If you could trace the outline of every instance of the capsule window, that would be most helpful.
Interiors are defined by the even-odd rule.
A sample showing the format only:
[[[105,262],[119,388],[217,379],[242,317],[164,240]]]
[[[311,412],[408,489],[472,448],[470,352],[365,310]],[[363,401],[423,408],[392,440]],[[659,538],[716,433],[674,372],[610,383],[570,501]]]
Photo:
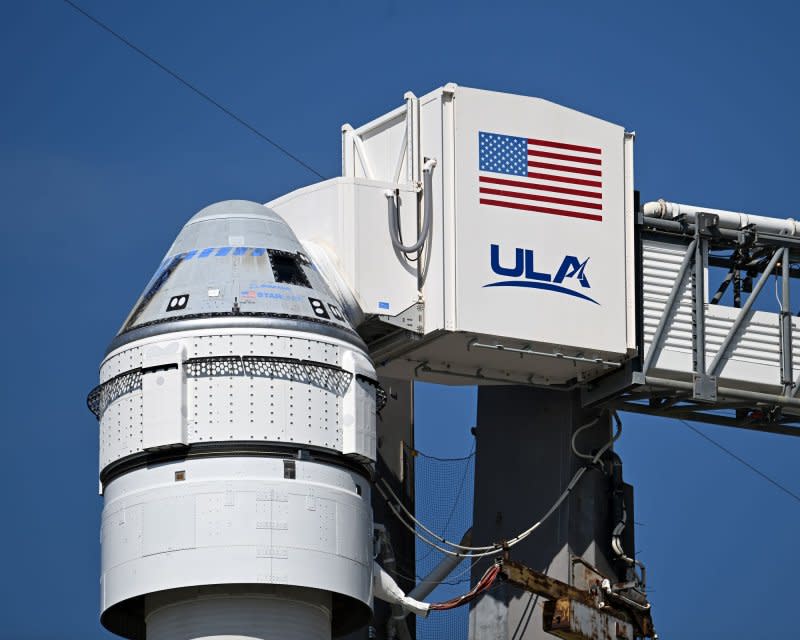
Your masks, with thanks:
[[[275,282],[310,288],[310,284],[306,275],[303,270],[300,258],[297,254],[282,251],[270,250],[269,255]]]

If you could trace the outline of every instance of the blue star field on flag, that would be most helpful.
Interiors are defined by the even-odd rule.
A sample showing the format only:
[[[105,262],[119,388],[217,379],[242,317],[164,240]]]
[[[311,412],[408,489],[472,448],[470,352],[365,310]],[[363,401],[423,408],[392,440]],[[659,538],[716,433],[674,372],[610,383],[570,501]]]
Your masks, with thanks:
[[[481,171],[486,171],[521,176],[528,176],[528,142],[527,138],[484,132],[479,132],[479,166]]]

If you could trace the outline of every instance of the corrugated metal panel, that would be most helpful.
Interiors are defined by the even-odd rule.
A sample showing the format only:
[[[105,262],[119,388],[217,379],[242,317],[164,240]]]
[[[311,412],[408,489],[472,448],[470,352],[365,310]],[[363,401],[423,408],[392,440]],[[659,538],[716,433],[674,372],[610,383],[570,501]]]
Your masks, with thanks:
[[[721,383],[743,389],[781,392],[779,318],[777,313],[755,311],[745,325],[719,375]],[[686,248],[684,245],[651,240],[645,240],[643,256],[643,294],[642,298],[645,352],[650,349],[653,337],[664,313],[666,302],[679,271]],[[663,340],[662,350],[651,369],[650,374],[688,380],[692,372],[692,321],[691,278],[687,277]],[[706,356],[708,364],[713,360],[740,311],[728,306],[706,304]],[[793,317],[793,362],[797,365],[800,358],[800,322]],[[800,369],[795,365],[795,380]]]

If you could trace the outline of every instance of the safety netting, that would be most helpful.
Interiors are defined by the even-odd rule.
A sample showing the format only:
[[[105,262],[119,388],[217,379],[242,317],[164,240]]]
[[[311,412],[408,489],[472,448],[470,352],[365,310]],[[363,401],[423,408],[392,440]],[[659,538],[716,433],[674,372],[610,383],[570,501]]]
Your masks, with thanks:
[[[416,517],[429,528],[451,541],[458,542],[472,525],[474,486],[475,455],[473,449],[467,456],[451,458],[435,457],[416,450],[410,452],[415,458],[415,497]],[[417,640],[466,640],[468,636],[469,616],[469,606],[465,606],[446,611],[434,611],[426,618],[416,618]],[[429,602],[442,602],[470,591],[472,560],[465,559],[424,599]],[[445,559],[446,555],[425,543],[417,537],[416,542],[416,571],[417,583],[422,582],[430,572]],[[492,561],[483,561],[479,567],[488,566]],[[423,531],[418,528],[418,534],[423,535]]]

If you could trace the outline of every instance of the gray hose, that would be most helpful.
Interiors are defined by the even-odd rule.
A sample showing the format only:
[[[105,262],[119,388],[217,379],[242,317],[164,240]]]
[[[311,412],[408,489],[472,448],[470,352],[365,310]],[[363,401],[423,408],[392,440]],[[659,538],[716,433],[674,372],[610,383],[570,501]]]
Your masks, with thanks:
[[[422,225],[418,238],[413,245],[404,245],[399,236],[400,223],[399,216],[399,208],[394,199],[394,195],[390,190],[386,194],[390,209],[390,216],[393,222],[390,226],[390,235],[393,246],[399,251],[406,254],[420,251],[424,245],[430,233],[432,220],[432,172],[437,163],[436,159],[427,159],[423,167],[423,181],[424,211]]]

